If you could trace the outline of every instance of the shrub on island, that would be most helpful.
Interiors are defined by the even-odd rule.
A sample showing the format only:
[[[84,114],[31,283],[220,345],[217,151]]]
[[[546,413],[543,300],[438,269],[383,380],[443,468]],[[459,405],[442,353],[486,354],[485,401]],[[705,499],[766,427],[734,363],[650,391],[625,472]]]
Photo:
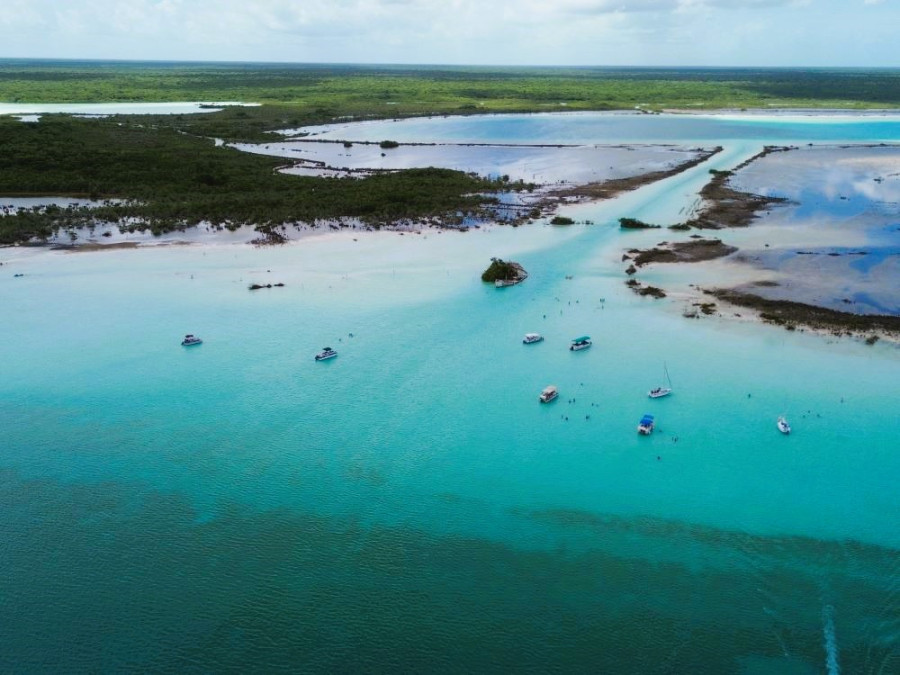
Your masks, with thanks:
[[[570,225],[574,224],[574,220],[570,218],[561,216],[555,216],[550,222],[551,225]]]
[[[481,276],[482,281],[486,282],[493,283],[499,280],[504,281],[515,281],[519,279],[524,270],[518,263],[507,261],[497,258],[492,258],[490,266],[485,270]]]
[[[659,229],[660,225],[649,224],[634,218],[623,217],[619,219],[620,227],[623,229]]]
[[[400,144],[398,142],[390,140],[385,140],[379,143],[382,149],[393,149],[399,147]]]

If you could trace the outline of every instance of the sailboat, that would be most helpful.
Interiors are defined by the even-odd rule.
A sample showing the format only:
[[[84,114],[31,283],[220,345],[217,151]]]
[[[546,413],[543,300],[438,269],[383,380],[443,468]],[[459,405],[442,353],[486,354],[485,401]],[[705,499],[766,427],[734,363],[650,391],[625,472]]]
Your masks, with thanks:
[[[667,386],[665,387],[657,387],[649,391],[647,395],[651,398],[661,398],[670,395],[673,391],[666,364],[664,362],[664,369]]]

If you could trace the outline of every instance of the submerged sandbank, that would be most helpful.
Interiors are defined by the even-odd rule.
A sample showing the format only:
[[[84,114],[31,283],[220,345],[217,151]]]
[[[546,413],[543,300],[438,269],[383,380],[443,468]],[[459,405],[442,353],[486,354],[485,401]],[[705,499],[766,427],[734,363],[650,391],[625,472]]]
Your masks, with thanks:
[[[726,256],[729,266],[759,270],[756,278],[731,286],[727,280],[703,284],[707,292],[723,302],[756,312],[761,319],[793,329],[801,327],[838,334],[900,338],[900,293],[896,281],[900,272],[900,245],[895,217],[900,188],[900,147],[844,145],[782,148],[759,155],[730,172],[716,173],[702,193],[707,202],[696,217],[674,229],[713,228],[733,247],[720,247],[715,257]],[[646,263],[697,262],[674,253],[681,244],[632,251],[626,258],[639,266]],[[751,231],[757,228],[765,233],[763,242]],[[751,225],[750,231],[726,229]]]

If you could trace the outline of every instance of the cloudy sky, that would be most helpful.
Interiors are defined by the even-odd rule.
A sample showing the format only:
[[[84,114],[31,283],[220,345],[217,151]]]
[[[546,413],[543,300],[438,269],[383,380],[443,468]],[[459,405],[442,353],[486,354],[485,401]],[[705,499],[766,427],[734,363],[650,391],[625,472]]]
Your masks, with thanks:
[[[897,30],[900,25],[900,0],[4,0],[0,15],[0,57],[385,63],[593,65],[847,66],[900,66]]]

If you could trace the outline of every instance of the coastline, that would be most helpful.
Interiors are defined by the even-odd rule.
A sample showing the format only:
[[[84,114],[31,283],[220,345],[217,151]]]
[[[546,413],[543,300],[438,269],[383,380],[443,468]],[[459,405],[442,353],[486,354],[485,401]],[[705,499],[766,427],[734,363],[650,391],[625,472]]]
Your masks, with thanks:
[[[468,223],[455,218],[397,219],[377,226],[363,223],[357,217],[321,218],[312,223],[301,222],[270,226],[263,232],[248,225],[232,229],[202,223],[194,227],[155,235],[146,230],[121,231],[117,224],[94,224],[89,227],[67,228],[61,225],[56,235],[45,241],[32,241],[26,245],[64,246],[70,248],[86,245],[101,250],[109,245],[132,241],[142,246],[173,242],[192,243],[208,239],[264,245],[282,243],[286,240],[304,238],[317,231],[346,230],[361,232],[381,229],[406,233],[443,229],[469,230],[492,225],[513,226],[551,216],[573,202],[597,200],[602,192],[608,198],[684,172],[705,161],[722,149],[683,148],[679,146],[652,144],[615,144],[587,147],[583,145],[562,146],[555,144],[452,144],[453,148],[477,147],[490,149],[551,151],[565,148],[571,151],[589,151],[597,155],[601,163],[617,163],[633,154],[637,156],[619,172],[642,169],[636,163],[650,163],[651,169],[622,178],[615,178],[572,186],[571,175],[558,181],[545,177],[545,182],[523,189],[522,177],[509,182],[509,191],[496,193],[499,203],[482,207],[484,214]],[[330,163],[316,161],[316,172],[328,175],[335,172],[363,175],[392,172],[398,170],[368,167],[357,169],[342,168]],[[28,206],[39,208],[48,205],[78,205],[74,197],[50,196],[46,198],[10,198],[10,201],[27,201]],[[448,148],[451,144],[401,144],[413,146]],[[673,161],[668,155],[673,152],[688,155],[688,159]],[[299,162],[292,162],[278,170],[289,174]],[[238,149],[257,153],[264,146],[245,146]],[[454,169],[470,171],[470,165],[462,165]],[[561,162],[546,156],[545,162]],[[276,156],[291,156],[276,150]]]
[[[881,339],[894,343],[900,342],[900,316],[890,314],[846,312],[792,298],[790,294],[783,298],[769,298],[754,292],[754,288],[781,287],[781,282],[770,280],[767,275],[736,287],[723,287],[721,282],[706,282],[703,288],[694,284],[689,285],[723,305],[725,314],[740,318],[749,311],[762,323],[785,327],[789,331],[800,329],[834,337],[851,337],[864,340],[870,345]],[[712,177],[700,192],[704,204],[693,217],[683,223],[667,226],[671,230],[689,231],[694,229],[730,232],[753,225],[774,207],[799,206],[784,197],[756,194],[732,187],[729,183],[742,170],[772,154],[800,150],[795,146],[767,146],[764,150],[727,171],[711,171]],[[654,263],[694,263],[721,258],[733,260],[733,265],[746,264],[747,254],[739,247],[701,239],[696,235],[691,235],[692,241],[662,242],[651,248],[631,249],[622,256],[622,263],[628,263],[626,284],[641,295],[651,295],[660,298],[679,293],[670,289],[649,286],[631,277],[645,266]],[[690,317],[721,312],[707,296],[688,294],[689,308],[685,309],[685,315]],[[886,147],[881,144],[835,145],[834,149],[853,150]],[[831,258],[845,254],[830,252],[821,253]],[[631,227],[652,227],[637,221]],[[818,150],[827,151],[829,146],[819,146]],[[812,254],[801,249],[796,254]],[[866,254],[864,245],[858,254]]]
[[[702,165],[721,151],[721,145],[711,150],[693,149],[697,156],[666,169],[648,171],[633,176],[586,183],[575,187],[543,184],[517,204],[507,205],[515,215],[506,223],[495,224],[487,219],[461,226],[434,219],[427,221],[395,221],[380,229],[401,234],[419,234],[450,229],[468,230],[504,226],[515,226],[526,220],[541,219],[575,205],[597,203],[678,175]],[[200,227],[186,232],[175,232],[160,238],[145,234],[125,233],[110,236],[108,244],[95,236],[95,231],[61,232],[47,244],[72,251],[111,250],[119,247],[238,243],[264,245],[290,240],[300,240],[334,231],[344,231],[361,234],[374,228],[350,218],[317,221],[313,224],[292,224],[274,229],[268,242],[250,227],[231,232],[215,228],[205,234]],[[713,170],[712,177],[698,193],[705,204],[691,219],[669,227],[674,230],[709,229],[719,230],[746,226],[758,219],[761,211],[788,203],[784,198],[741,191],[728,184],[729,180],[741,170],[773,153],[797,150],[797,146],[766,145],[762,151],[726,171]],[[693,262],[734,253],[734,249],[724,248],[715,253],[708,251],[698,258],[677,254],[671,259],[667,259],[674,249],[662,250],[658,248],[627,254],[623,260],[641,267],[652,262]],[[811,314],[791,305],[791,300],[777,300],[754,295],[756,304],[763,303],[769,308],[782,301],[781,311],[796,317],[788,323],[815,327]],[[428,143],[404,142],[403,145],[445,149],[451,146],[477,148],[497,148],[497,143]],[[634,282],[634,291],[659,297],[674,291],[654,285]],[[506,147],[549,149],[580,147],[555,143],[530,143],[526,144],[500,144]],[[642,117],[647,113],[629,111],[603,114],[615,117]],[[559,113],[532,113],[536,115],[590,115],[583,110]],[[603,147],[633,150],[636,145],[615,143]],[[712,284],[723,303],[727,296],[719,284]],[[870,325],[882,329],[891,323],[872,319]],[[337,147],[340,141],[322,139],[314,141]],[[745,309],[750,294],[744,289],[741,296]],[[862,325],[852,318],[845,322],[849,328]],[[353,141],[361,145],[377,147],[370,141]],[[835,311],[832,315],[838,322],[843,313]],[[880,147],[870,143],[851,147]],[[861,117],[854,111],[849,117]],[[384,124],[378,120],[367,124]]]

